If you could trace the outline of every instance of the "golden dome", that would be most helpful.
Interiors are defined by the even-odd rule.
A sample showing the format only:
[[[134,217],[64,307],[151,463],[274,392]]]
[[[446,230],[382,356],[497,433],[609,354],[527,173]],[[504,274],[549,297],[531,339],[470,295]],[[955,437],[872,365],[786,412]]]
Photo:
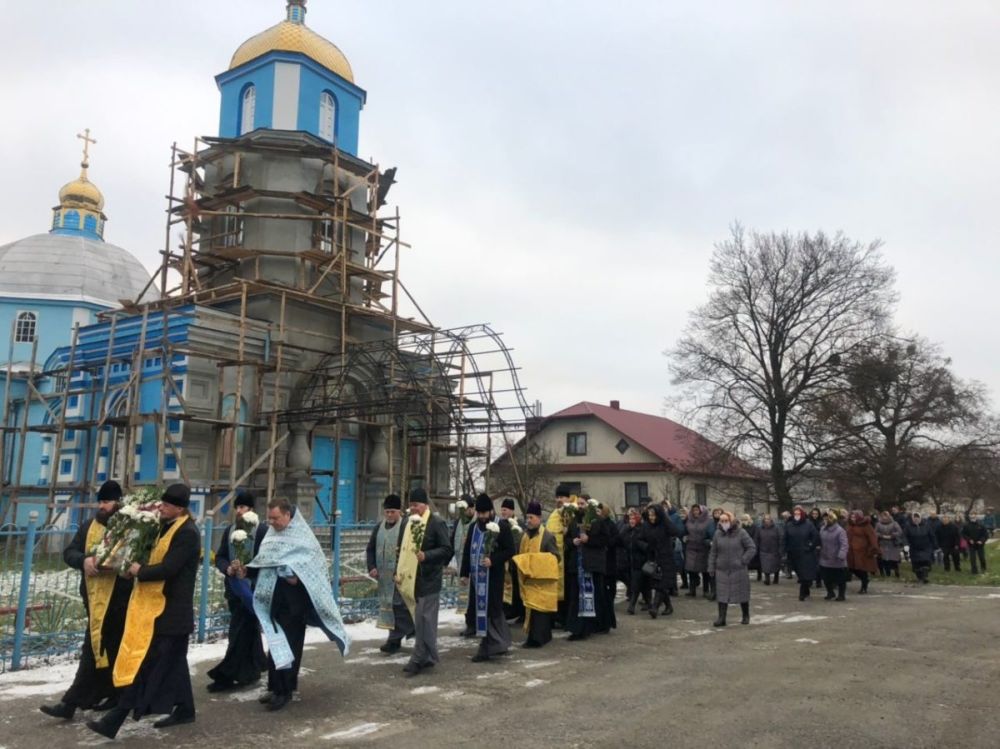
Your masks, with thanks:
[[[59,204],[65,208],[83,208],[102,212],[104,205],[104,198],[101,192],[87,177],[87,169],[83,167],[79,178],[64,185],[59,192]]]
[[[300,0],[291,0],[289,4],[288,19],[248,39],[234,53],[229,68],[231,70],[269,52],[276,51],[301,53],[350,82],[354,82],[352,69],[345,55],[335,45],[304,25],[304,2]]]

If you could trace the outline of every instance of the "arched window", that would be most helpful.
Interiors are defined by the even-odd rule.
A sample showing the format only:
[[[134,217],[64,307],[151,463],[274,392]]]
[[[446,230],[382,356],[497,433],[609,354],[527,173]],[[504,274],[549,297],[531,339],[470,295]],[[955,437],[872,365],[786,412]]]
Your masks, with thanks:
[[[241,135],[254,130],[255,105],[256,94],[254,85],[249,85],[244,90],[241,102],[241,113],[239,134]]]
[[[336,103],[334,97],[328,92],[324,91],[321,95],[319,113],[319,136],[324,139],[332,142],[334,139],[336,115]]]
[[[97,229],[97,219],[92,215],[86,215],[84,219],[84,229],[87,231],[96,233]]]
[[[80,221],[79,213],[75,210],[65,211],[64,217],[63,228],[70,229],[79,229]]]
[[[53,219],[52,226],[53,229],[59,228],[60,223],[61,215],[60,211],[56,210],[53,215]]]
[[[20,343],[30,343],[34,342],[36,337],[37,317],[35,313],[24,311],[17,314],[15,326],[15,342]]]

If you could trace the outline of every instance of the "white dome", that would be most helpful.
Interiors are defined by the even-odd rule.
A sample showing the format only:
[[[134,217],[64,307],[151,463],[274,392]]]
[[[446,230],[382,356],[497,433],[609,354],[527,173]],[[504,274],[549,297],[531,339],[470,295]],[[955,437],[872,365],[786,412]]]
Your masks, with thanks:
[[[77,300],[118,307],[122,298],[135,301],[150,280],[150,274],[141,263],[126,250],[111,244],[78,236],[54,234],[37,234],[0,247],[0,297]],[[159,298],[154,285],[144,295],[143,302]]]

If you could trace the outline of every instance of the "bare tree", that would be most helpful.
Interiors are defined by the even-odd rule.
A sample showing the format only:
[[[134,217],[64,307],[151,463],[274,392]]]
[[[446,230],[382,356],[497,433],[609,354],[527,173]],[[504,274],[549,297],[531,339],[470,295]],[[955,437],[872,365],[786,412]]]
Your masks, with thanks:
[[[921,501],[950,474],[967,453],[993,441],[984,388],[980,384],[961,381],[951,370],[951,361],[942,354],[938,346],[917,338],[906,339],[886,334],[863,345],[842,361],[844,386],[817,405],[818,420],[827,425],[829,440],[838,446],[823,459],[832,477],[873,499],[879,510],[904,501]]]
[[[511,496],[517,500],[522,510],[526,509],[528,502],[535,500],[545,503],[554,495],[560,468],[557,458],[552,451],[529,440],[524,440],[510,450],[506,450],[491,464],[487,492],[492,496]]]
[[[877,241],[864,245],[843,236],[746,233],[736,225],[729,240],[716,246],[710,268],[708,301],[692,313],[685,335],[669,354],[674,384],[683,387],[681,399],[701,428],[743,458],[766,462],[780,511],[792,506],[790,483],[834,446],[818,435],[812,424],[815,404],[840,385],[840,361],[872,337],[887,320],[894,302],[894,272],[882,262]]]

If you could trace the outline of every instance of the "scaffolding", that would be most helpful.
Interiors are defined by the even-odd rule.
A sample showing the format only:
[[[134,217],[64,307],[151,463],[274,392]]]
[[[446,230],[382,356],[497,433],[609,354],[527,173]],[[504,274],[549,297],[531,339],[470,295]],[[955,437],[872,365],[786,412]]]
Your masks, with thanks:
[[[172,145],[165,240],[161,265],[139,297],[101,315],[101,346],[89,330],[74,329],[70,345],[40,366],[36,340],[28,367],[14,368],[12,329],[2,416],[0,524],[21,501],[37,504],[42,489],[50,523],[70,505],[86,507],[97,483],[100,461],[119,440],[120,479],[127,492],[135,482],[135,444],[145,426],[155,430],[157,476],[143,480],[163,484],[165,457],[171,455],[183,482],[205,484],[215,503],[207,512],[214,514],[240,486],[251,484],[273,498],[284,476],[301,469],[278,460],[301,424],[335,429],[336,455],[350,425],[383,431],[388,452],[387,486],[401,492],[416,482],[426,484],[434,500],[446,500],[474,490],[497,449],[509,449],[535,412],[526,401],[510,349],[488,324],[443,330],[432,324],[401,279],[400,213],[384,209],[393,174],[303,133],[257,132],[237,139],[201,138],[190,151]],[[317,177],[313,190],[263,188],[247,177],[247,166],[265,159],[305,163]],[[174,373],[173,361],[210,362],[219,375],[213,412],[193,407]],[[179,423],[213,432],[213,466],[200,477],[190,476],[170,425]],[[31,434],[45,435],[51,468],[46,486],[24,480],[25,446]],[[85,435],[79,471],[72,481],[60,482],[58,465],[68,429]],[[255,241],[272,225],[292,226],[299,245],[278,247]],[[159,379],[160,406],[141,407],[140,388],[152,378]],[[297,327],[301,309],[330,321],[322,326]],[[431,481],[432,468],[447,464],[447,488]],[[31,423],[31,405],[44,406],[44,423]],[[12,397],[12,383],[24,379],[23,396]],[[71,413],[70,402],[86,403],[85,413]],[[225,396],[234,396],[232,414],[224,411]],[[236,433],[248,435],[241,455]],[[176,335],[180,325],[197,334]],[[331,479],[337,484],[336,456]]]

